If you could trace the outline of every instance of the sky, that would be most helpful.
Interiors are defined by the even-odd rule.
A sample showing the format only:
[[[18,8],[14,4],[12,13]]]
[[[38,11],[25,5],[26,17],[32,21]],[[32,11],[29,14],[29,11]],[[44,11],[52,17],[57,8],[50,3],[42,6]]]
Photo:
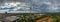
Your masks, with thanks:
[[[60,12],[60,0],[0,0],[0,13],[1,11],[6,12],[10,12],[15,11],[13,12],[20,11],[26,11],[24,12],[28,11],[26,12],[31,11],[35,13],[38,12],[39,13],[43,13],[50,12],[48,13]]]

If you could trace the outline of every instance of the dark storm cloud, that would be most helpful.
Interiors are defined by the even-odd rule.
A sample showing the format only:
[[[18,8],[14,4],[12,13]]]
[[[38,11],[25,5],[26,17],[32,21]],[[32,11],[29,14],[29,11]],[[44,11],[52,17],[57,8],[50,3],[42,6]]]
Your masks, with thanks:
[[[0,6],[2,4],[3,5],[5,2],[8,2],[9,3],[9,2],[24,2],[24,3],[29,3],[31,7],[34,7],[32,8],[32,11],[39,11],[39,12],[41,11],[41,12],[60,12],[60,10],[59,10],[60,8],[59,7],[60,7],[60,0],[0,0]],[[37,9],[39,9],[37,10]],[[58,6],[59,6],[59,7]]]
[[[3,3],[4,1],[5,0],[0,0],[0,3]]]
[[[31,2],[31,0],[0,0],[0,2]]]

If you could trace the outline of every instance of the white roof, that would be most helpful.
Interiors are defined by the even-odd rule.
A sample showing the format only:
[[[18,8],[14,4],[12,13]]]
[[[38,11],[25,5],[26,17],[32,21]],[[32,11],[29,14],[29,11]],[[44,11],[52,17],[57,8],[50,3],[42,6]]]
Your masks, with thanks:
[[[13,21],[19,19],[19,17],[15,16],[9,16],[11,17],[7,17],[4,19],[11,21]]]

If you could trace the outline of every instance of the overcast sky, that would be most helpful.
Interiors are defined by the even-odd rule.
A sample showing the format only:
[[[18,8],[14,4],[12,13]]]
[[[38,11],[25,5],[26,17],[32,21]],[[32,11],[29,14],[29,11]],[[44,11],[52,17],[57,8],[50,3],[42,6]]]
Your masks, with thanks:
[[[53,12],[60,12],[60,0],[0,0],[0,5],[4,5],[6,2],[11,3],[11,2],[18,2],[22,4],[19,7],[17,6],[18,9],[16,9],[16,7],[14,5],[12,6],[11,5],[6,6],[6,8],[0,9],[2,11],[3,9],[6,9],[5,11],[12,11],[12,10],[15,10],[15,11],[30,11],[31,8],[31,11],[36,11],[36,12],[43,12],[44,14],[45,12],[52,12],[53,13]],[[8,8],[9,10],[7,10],[6,8]],[[22,6],[22,5],[25,5],[25,6]],[[19,9],[19,8],[21,8]],[[0,7],[1,8],[1,7]],[[26,8],[25,7],[26,7]],[[15,9],[16,9],[16,10]]]

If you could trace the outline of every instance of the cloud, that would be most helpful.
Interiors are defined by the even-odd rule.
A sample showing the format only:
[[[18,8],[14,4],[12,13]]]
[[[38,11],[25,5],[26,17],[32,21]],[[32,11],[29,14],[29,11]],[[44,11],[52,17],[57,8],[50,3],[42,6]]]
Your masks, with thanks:
[[[58,6],[60,6],[59,3],[60,5],[60,3],[57,2],[57,0],[32,0],[35,8],[36,7],[40,8],[40,11],[43,12],[60,12],[60,10]],[[35,5],[36,5],[37,6],[35,6]],[[39,10],[38,9],[38,11],[39,11]]]
[[[14,3],[11,3],[11,1],[10,1],[10,5],[9,5],[6,3],[5,5],[7,4],[8,6],[1,7],[3,8],[7,7],[5,8],[10,8],[14,7],[15,8],[9,10],[13,10],[17,11],[18,9],[18,11],[22,10],[25,11],[23,10],[27,11],[25,10],[29,11],[31,7],[31,11],[35,11],[38,12],[36,11],[43,12],[60,12],[60,7],[59,9],[60,5],[59,1],[60,1],[60,0],[57,1],[59,2],[56,1],[58,0],[18,0],[15,4],[15,0],[14,2],[13,0]],[[18,1],[23,1],[21,2]],[[28,2],[29,2],[29,3],[28,4]],[[12,7],[12,5],[13,5],[13,6]],[[26,7],[26,8],[25,9],[25,7]],[[9,0],[8,0],[8,1],[9,1]]]

